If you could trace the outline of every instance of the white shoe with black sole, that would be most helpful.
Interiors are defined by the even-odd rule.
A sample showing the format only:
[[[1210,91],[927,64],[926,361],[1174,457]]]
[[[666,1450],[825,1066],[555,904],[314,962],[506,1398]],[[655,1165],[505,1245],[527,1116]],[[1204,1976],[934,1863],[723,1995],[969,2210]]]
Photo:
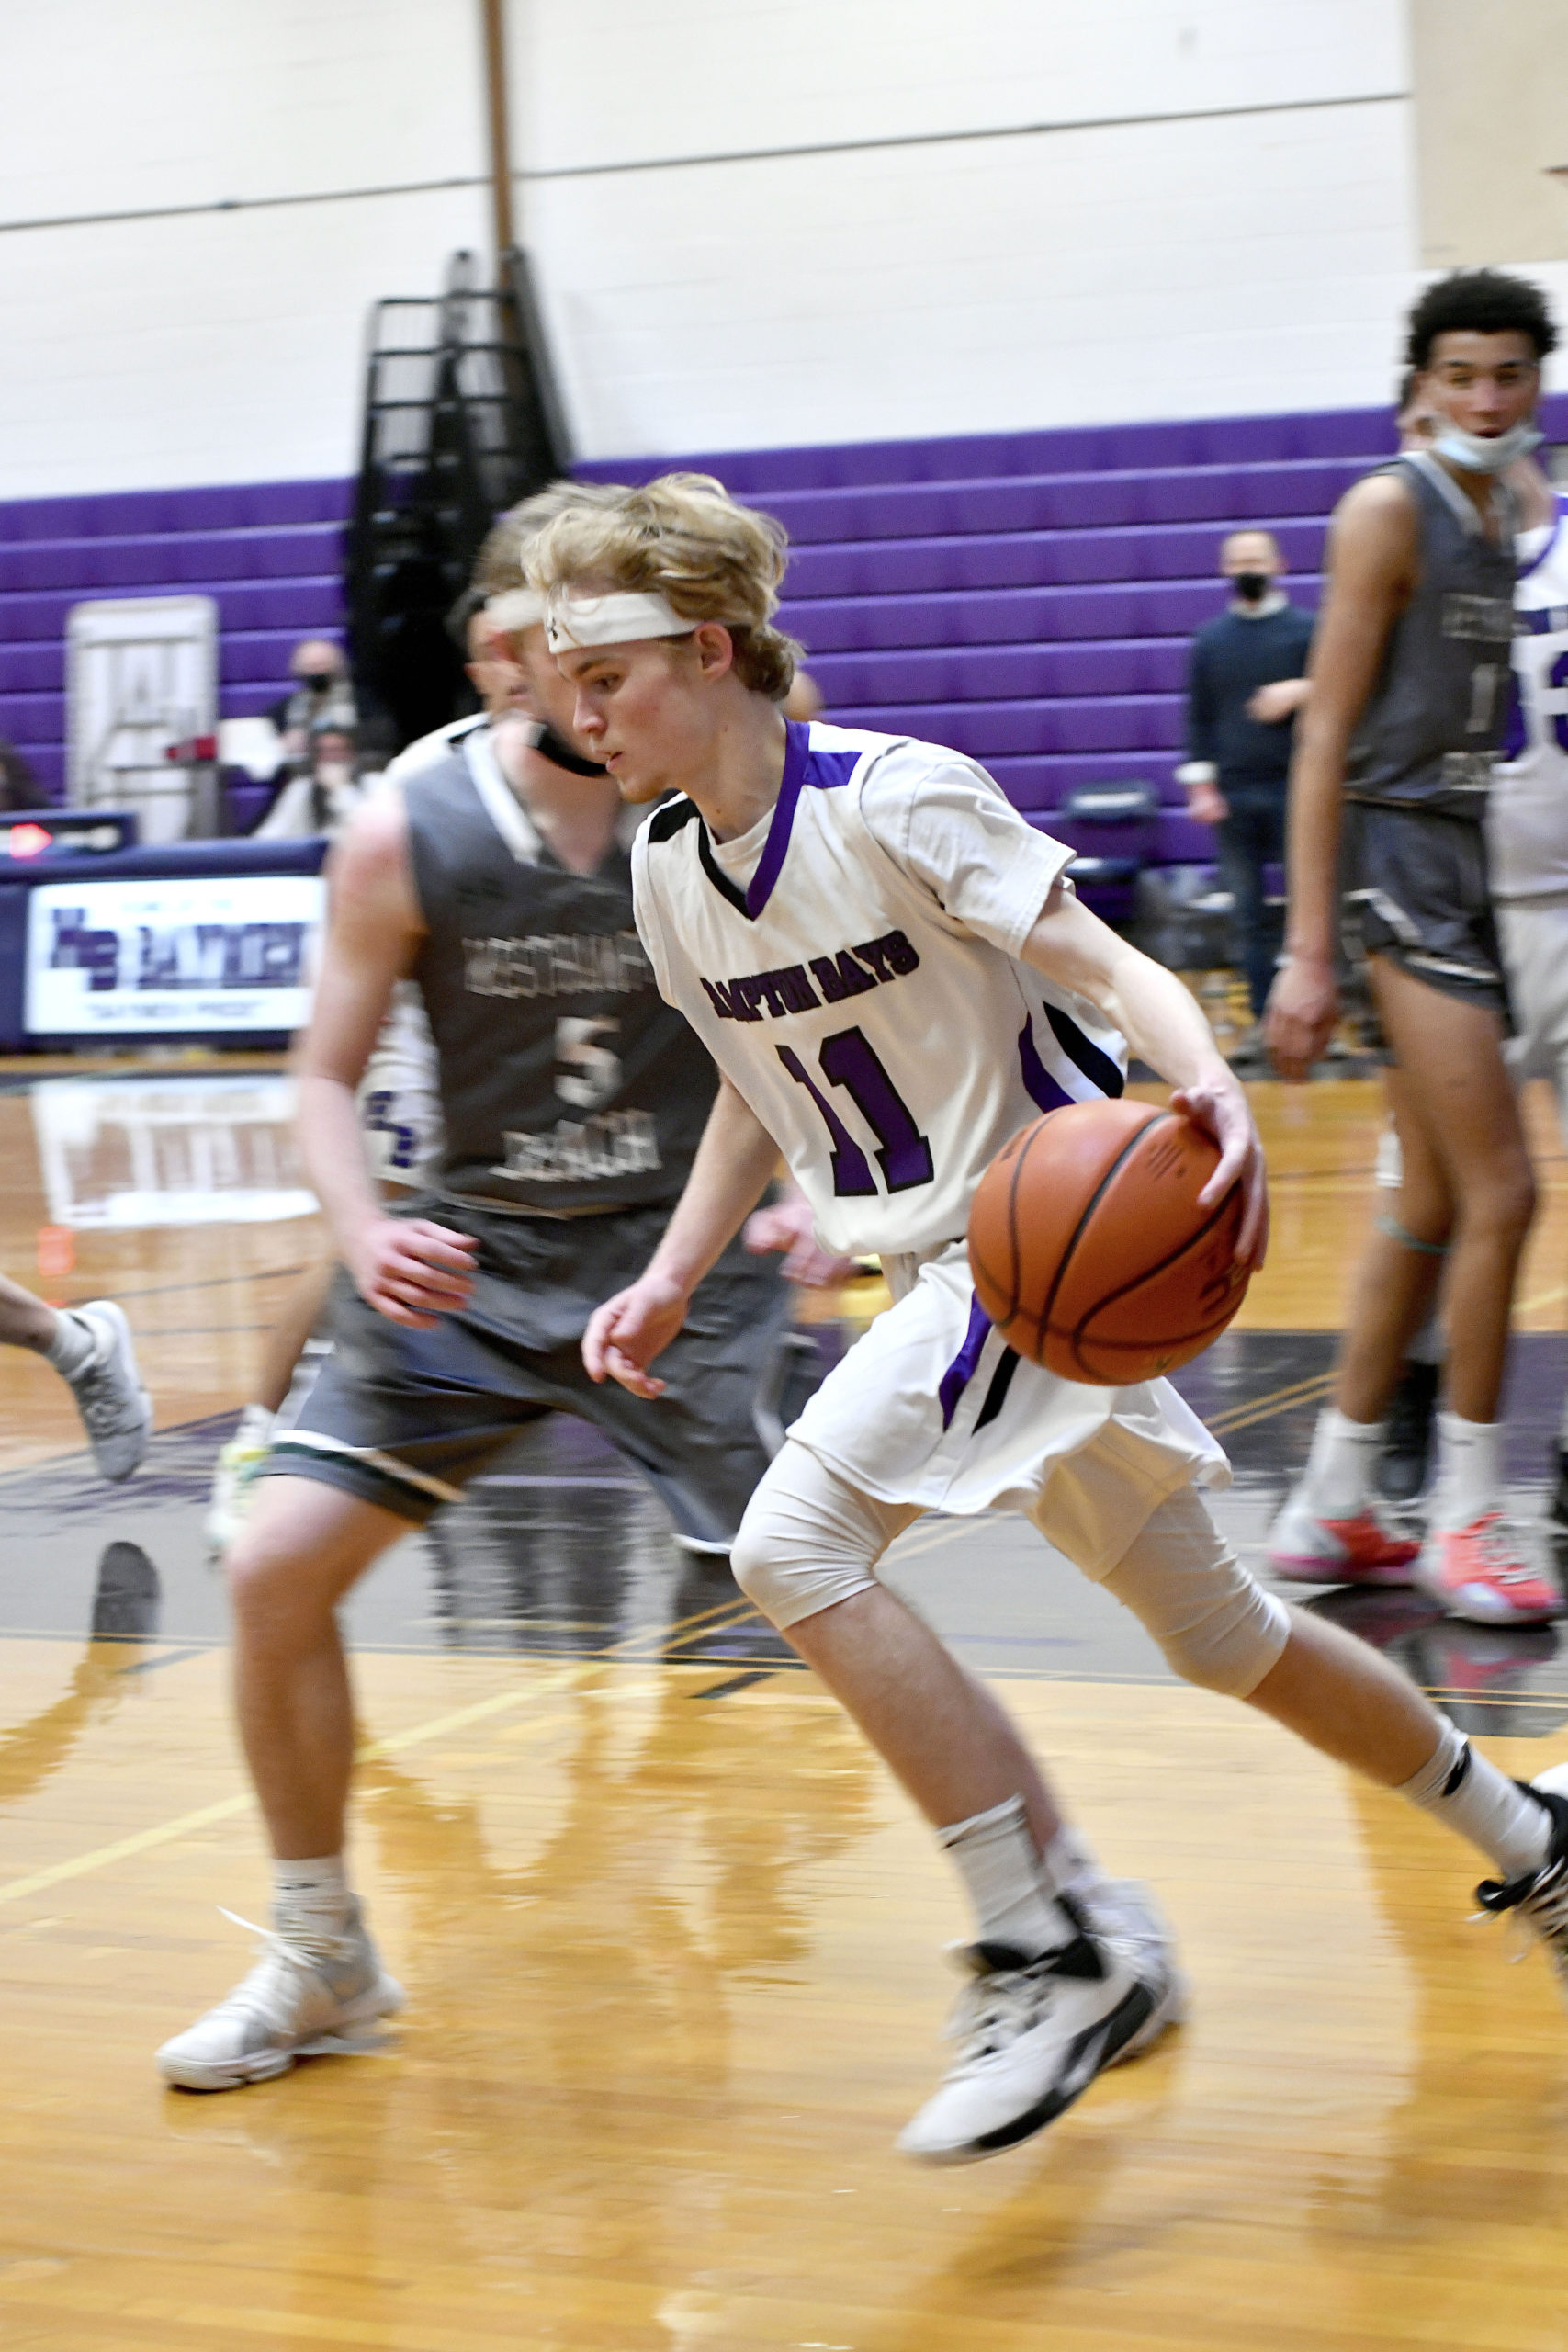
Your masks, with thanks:
[[[1168,2030],[1184,2022],[1190,1989],[1176,1958],[1174,1939],[1148,1888],[1137,1881],[1101,1880],[1078,1897],[1090,1933],[1114,1949],[1155,1999],[1149,2018],[1108,2063],[1116,2066],[1145,2055]]]
[[[1486,1914],[1511,1914],[1544,1946],[1564,2002],[1568,2006],[1568,1764],[1550,1769],[1527,1784],[1545,1802],[1552,1816],[1552,1838],[1546,1860],[1538,1871],[1511,1882],[1484,1881],[1476,1888],[1476,1898]]]
[[[1160,2007],[1160,1987],[1142,1981],[1126,1949],[1095,1933],[1080,1933],[1072,1943],[1034,1961],[998,1942],[958,1948],[954,1959],[971,1973],[948,2029],[961,2053],[941,2086],[899,2136],[900,2150],[927,2163],[951,2165],[975,2161],[1014,2145],[1056,2120],[1119,2056],[1131,2055]]]

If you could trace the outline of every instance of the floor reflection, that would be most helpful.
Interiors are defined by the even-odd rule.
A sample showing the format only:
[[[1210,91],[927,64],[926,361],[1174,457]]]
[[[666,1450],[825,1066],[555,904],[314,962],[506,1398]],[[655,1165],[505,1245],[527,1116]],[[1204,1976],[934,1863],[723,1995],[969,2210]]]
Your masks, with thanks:
[[[169,1074],[124,1078],[76,1077],[41,1080],[30,1086],[29,1100],[38,1161],[51,1220],[57,1227],[91,1229],[265,1221],[310,1216],[317,1205],[306,1181],[293,1131],[293,1080],[280,1075]]]
[[[794,1655],[734,1588],[726,1563],[682,1552],[659,1500],[589,1424],[558,1416],[531,1428],[464,1499],[397,1545],[349,1599],[344,1622],[355,1645],[559,1657],[660,1658],[730,1668],[715,1689],[795,1667]],[[7,1541],[0,1550],[0,1630],[55,1634],[137,1628],[159,1587],[162,1637],[179,1643],[222,1643],[228,1634],[227,1600],[201,1535],[212,1462],[233,1420],[220,1413],[159,1433],[141,1474],[122,1488],[105,1486],[78,1452],[0,1479]],[[999,1515],[968,1522],[922,1521],[890,1561],[889,1577],[980,1671],[1148,1680],[1169,1671],[1140,1630],[1015,1519]],[[1414,1592],[1317,1591],[1284,1585],[1280,1589],[1386,1651],[1467,1730],[1545,1736],[1568,1721],[1568,1651],[1557,1628],[1492,1629],[1457,1624]],[[1236,1477],[1214,1506],[1229,1536],[1260,1574],[1267,1523],[1306,1443],[1334,1343],[1325,1335],[1232,1334],[1182,1376],[1185,1387],[1224,1432]],[[1552,1335],[1517,1343],[1517,1427],[1509,1431],[1517,1507],[1535,1501],[1521,1475],[1549,1444],[1568,1344]]]

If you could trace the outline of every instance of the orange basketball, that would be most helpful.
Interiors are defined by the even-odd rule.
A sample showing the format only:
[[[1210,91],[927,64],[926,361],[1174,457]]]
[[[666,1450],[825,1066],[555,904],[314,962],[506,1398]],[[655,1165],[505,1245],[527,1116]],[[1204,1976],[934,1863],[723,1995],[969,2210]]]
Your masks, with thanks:
[[[1218,1147],[1192,1120],[1144,1103],[1122,1100],[1076,1104],[1047,1114],[1021,1131],[988,1167],[973,1201],[968,1227],[969,1255],[978,1302],[1012,1347],[1065,1379],[1101,1385],[1136,1385],[1186,1363],[1224,1330],[1240,1306],[1249,1276],[1235,1255],[1244,1209],[1239,1183],[1216,1205],[1201,1210],[1197,1196],[1219,1163]]]

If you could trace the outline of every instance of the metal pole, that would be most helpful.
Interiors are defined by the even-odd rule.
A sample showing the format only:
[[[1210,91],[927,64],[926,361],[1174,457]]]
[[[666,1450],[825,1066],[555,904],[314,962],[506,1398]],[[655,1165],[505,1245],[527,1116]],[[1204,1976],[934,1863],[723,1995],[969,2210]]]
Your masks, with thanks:
[[[498,259],[513,246],[514,237],[505,46],[504,0],[481,0],[485,60],[494,240]]]

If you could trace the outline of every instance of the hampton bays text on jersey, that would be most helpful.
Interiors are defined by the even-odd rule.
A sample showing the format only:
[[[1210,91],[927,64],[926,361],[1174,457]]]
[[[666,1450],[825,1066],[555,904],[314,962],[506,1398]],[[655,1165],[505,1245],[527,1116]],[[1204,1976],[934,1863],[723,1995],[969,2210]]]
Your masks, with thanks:
[[[903,931],[896,931],[830,955],[811,957],[802,963],[717,982],[700,976],[703,988],[719,1018],[752,1023],[762,1019],[762,1006],[773,1019],[842,1001],[919,968],[920,958]]]

